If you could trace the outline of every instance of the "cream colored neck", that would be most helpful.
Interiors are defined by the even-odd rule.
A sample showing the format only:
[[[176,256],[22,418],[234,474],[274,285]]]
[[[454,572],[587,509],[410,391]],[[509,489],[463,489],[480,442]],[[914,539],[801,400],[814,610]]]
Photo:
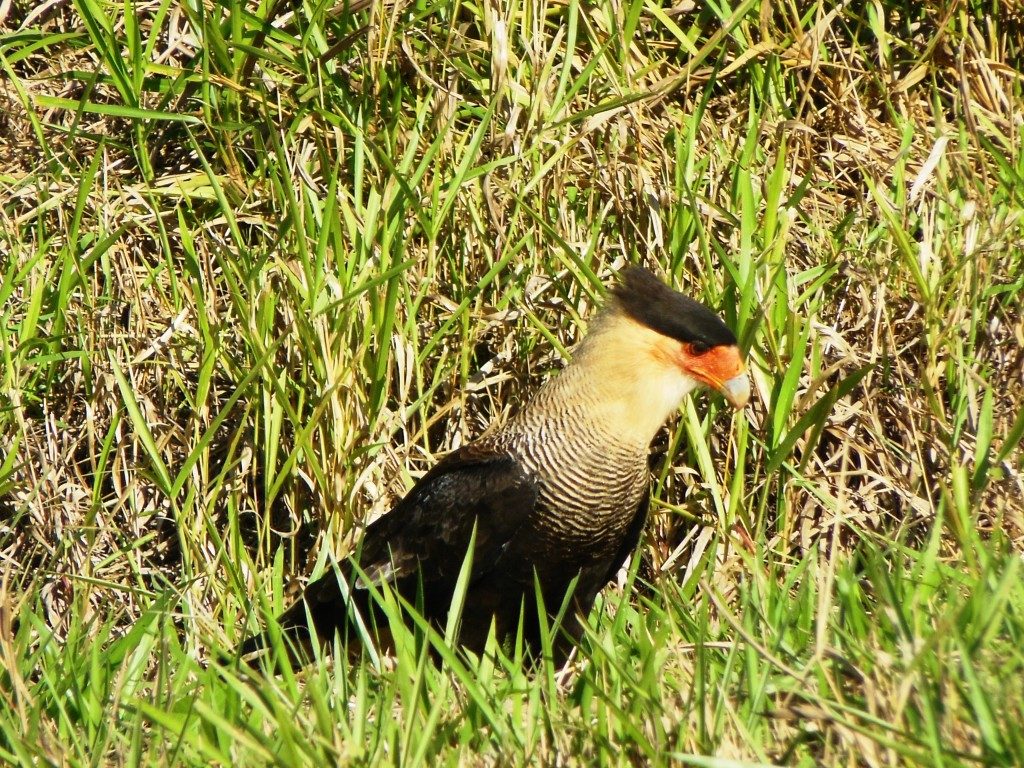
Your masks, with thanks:
[[[556,412],[569,411],[583,412],[610,435],[645,449],[685,396],[698,384],[668,360],[669,348],[674,342],[616,312],[609,312],[594,321],[591,331],[575,351],[573,361],[561,374],[543,387],[536,397],[536,406]]]

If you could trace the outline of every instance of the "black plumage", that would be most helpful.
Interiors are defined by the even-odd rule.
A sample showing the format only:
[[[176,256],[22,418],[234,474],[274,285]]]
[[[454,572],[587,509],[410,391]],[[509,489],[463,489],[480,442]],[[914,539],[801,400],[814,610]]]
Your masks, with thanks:
[[[669,337],[682,342],[697,343],[707,347],[737,344],[736,337],[724,322],[713,312],[702,304],[673,290],[659,280],[649,271],[640,267],[628,267],[620,274],[620,283],[613,289],[613,293],[625,312],[639,322]]]
[[[639,542],[648,508],[647,451],[654,434],[688,390],[702,383],[718,386],[687,367],[693,344],[729,347],[715,371],[732,370],[728,397],[738,407],[746,402],[746,394],[737,395],[736,382],[745,377],[732,334],[709,309],[669,289],[644,269],[629,268],[571,363],[539,391],[523,409],[489,436],[451,453],[430,470],[391,511],[368,526],[356,553],[341,568],[310,584],[301,599],[278,619],[287,641],[307,657],[311,641],[308,618],[320,642],[348,633],[356,615],[386,643],[387,627],[369,587],[385,583],[439,627],[444,627],[456,582],[472,541],[471,565],[459,636],[462,646],[481,652],[492,628],[502,640],[521,628],[527,645],[536,649],[541,632],[535,591],[538,585],[550,621],[569,599],[554,651],[560,660],[572,645],[599,591],[612,579]],[[258,635],[241,644],[240,653],[247,654],[267,646],[267,636]]]

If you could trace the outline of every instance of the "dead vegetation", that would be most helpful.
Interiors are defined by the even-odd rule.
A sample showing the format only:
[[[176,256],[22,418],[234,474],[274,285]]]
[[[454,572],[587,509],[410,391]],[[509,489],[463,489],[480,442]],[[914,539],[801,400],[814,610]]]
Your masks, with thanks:
[[[353,525],[384,510],[432,460],[502,416],[571,349],[613,268],[637,259],[660,266],[680,287],[724,309],[749,347],[758,398],[743,425],[701,419],[719,409],[703,399],[655,444],[659,510],[645,548],[645,576],[723,600],[706,608],[716,628],[728,630],[752,568],[788,594],[788,574],[806,559],[823,594],[861,546],[923,552],[936,535],[944,568],[1024,551],[1024,462],[1020,448],[1024,386],[1024,169],[1020,10],[1011,2],[746,3],[720,18],[711,4],[641,5],[554,3],[423,9],[402,3],[305,8],[278,2],[261,30],[248,18],[235,29],[226,4],[131,2],[132,19],[116,9],[0,1],[0,580],[0,646],[30,654],[48,637],[124,635],[169,591],[176,595],[175,633],[194,656],[231,640],[254,595],[278,575],[300,581],[326,547],[342,553]],[[918,759],[820,701],[802,702],[794,687],[777,695],[769,733],[794,751],[758,752],[741,728],[697,731],[674,748],[743,759],[879,765]],[[852,696],[871,716],[911,732],[912,675],[899,659],[865,670],[850,658],[832,666],[835,703]],[[681,682],[649,742],[702,720],[685,685],[696,678],[692,655],[681,651],[667,667]],[[957,755],[1000,755],[968,713],[934,727]],[[549,740],[536,754],[570,755],[589,732]],[[43,624],[19,630],[19,618],[32,614]],[[992,672],[1007,658],[985,648]],[[767,644],[760,660],[779,674]],[[672,634],[666,648],[692,642]]]

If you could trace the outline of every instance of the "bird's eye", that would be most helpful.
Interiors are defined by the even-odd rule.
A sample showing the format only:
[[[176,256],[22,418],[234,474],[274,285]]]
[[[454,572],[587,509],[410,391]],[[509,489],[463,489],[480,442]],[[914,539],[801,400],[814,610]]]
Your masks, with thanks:
[[[689,351],[692,356],[701,356],[707,353],[710,349],[709,345],[699,341],[694,341],[689,344]]]

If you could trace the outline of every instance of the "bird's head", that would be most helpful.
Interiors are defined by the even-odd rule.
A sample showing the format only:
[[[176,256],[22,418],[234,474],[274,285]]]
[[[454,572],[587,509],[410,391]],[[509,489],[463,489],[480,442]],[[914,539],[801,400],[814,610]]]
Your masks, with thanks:
[[[715,313],[700,303],[671,289],[643,267],[631,266],[622,272],[619,283],[612,291],[613,303],[624,321],[636,324],[638,335],[646,338],[640,349],[649,359],[644,363],[653,368],[665,367],[721,393],[734,408],[743,408],[749,400],[749,382],[735,335]]]
[[[750,394],[749,381],[735,335],[715,313],[702,304],[671,289],[643,267],[630,266],[621,273],[619,283],[611,290],[608,304],[599,316],[575,358],[586,371],[591,382],[598,385],[606,402],[623,429],[628,429],[649,440],[687,393],[702,385],[719,392],[738,410],[747,404]]]

